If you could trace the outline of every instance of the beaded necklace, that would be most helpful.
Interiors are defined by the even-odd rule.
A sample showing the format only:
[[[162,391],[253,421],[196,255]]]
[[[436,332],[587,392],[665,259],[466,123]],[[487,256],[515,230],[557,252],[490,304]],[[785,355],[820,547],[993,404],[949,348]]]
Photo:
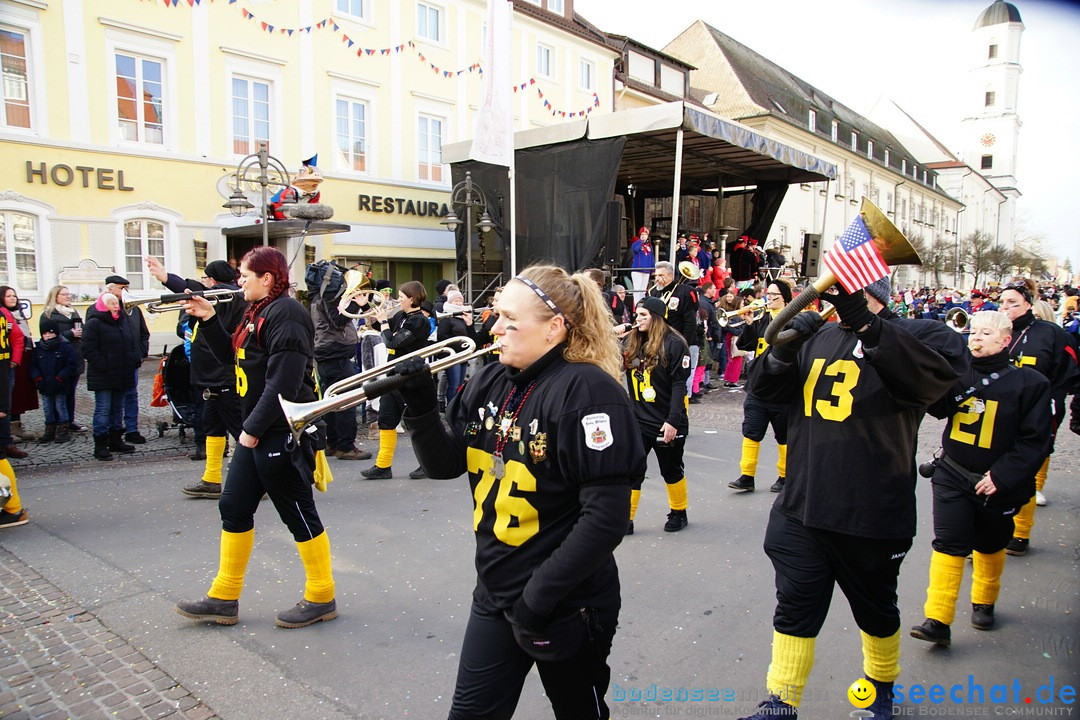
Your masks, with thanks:
[[[495,449],[492,455],[493,462],[492,470],[495,480],[501,480],[505,474],[505,465],[503,457],[503,451],[512,434],[512,430],[527,399],[537,384],[535,379],[526,388],[522,394],[518,397],[518,386],[512,387],[500,409],[496,437]]]

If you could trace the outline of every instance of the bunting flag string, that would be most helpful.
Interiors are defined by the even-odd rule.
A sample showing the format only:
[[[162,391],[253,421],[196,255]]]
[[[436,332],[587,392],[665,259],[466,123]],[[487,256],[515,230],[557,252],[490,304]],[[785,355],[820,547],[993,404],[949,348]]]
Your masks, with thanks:
[[[464,68],[453,70],[443,68],[433,62],[419,49],[413,39],[387,47],[379,48],[357,47],[356,53],[357,57],[382,56],[404,52],[407,48],[415,51],[419,61],[426,64],[434,74],[445,79],[453,79],[465,73],[475,74],[482,76],[484,71],[481,62],[475,62]],[[250,21],[269,34],[282,34],[290,37],[299,33],[310,33],[317,29],[329,29],[340,35],[341,42],[351,49],[358,44],[344,31],[339,23],[331,16],[310,25],[299,27],[284,27],[261,20],[245,7],[241,6],[240,11],[243,18]],[[592,93],[592,103],[584,109],[570,110],[556,108],[544,94],[540,88],[536,88],[538,98],[545,110],[549,111],[552,116],[571,119],[584,117],[600,107],[600,100],[597,93]],[[528,88],[537,84],[534,76],[512,87],[513,93],[524,92]],[[202,0],[160,0],[167,7],[175,7],[183,1],[190,7],[201,4]],[[237,4],[241,0],[227,0],[229,5]],[[209,3],[215,0],[204,0]],[[152,2],[157,0],[141,0]]]

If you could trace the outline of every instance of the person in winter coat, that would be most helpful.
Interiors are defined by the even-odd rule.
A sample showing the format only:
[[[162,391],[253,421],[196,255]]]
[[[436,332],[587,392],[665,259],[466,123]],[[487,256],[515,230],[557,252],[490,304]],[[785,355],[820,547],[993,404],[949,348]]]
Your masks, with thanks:
[[[19,332],[23,337],[22,353],[12,358],[11,405],[9,414],[11,432],[13,436],[24,441],[33,441],[38,437],[34,432],[24,429],[20,416],[27,411],[38,409],[39,405],[37,393],[29,374],[29,362],[34,348],[34,344],[29,325],[20,307],[20,300],[14,288],[5,285],[0,287],[0,296],[4,308],[10,313]]]
[[[79,377],[85,373],[85,363],[82,359],[80,349],[83,321],[82,317],[72,303],[73,298],[68,286],[58,285],[49,290],[41,315],[41,321],[48,319],[56,322],[59,336],[67,340],[75,352],[78,363],[78,372],[69,385],[67,401],[68,428],[70,432],[85,433],[87,429],[75,421],[75,400]]]
[[[41,443],[53,442],[62,443],[70,440],[67,398],[70,387],[78,378],[78,358],[74,347],[59,334],[58,324],[50,318],[42,317],[40,321],[41,338],[31,358],[30,375],[36,386],[41,398],[46,425],[45,434],[37,441]]]
[[[477,334],[473,321],[472,308],[464,309],[464,300],[461,292],[449,292],[445,303],[443,316],[438,319],[437,338],[439,342],[455,337],[466,337],[476,340]],[[466,367],[463,363],[446,368],[447,384],[446,400],[447,404],[456,396],[459,387],[464,383]]]
[[[633,255],[631,275],[633,286],[633,297],[635,305],[644,298],[648,289],[649,280],[655,266],[656,256],[650,241],[648,227],[643,226],[639,229],[638,236],[632,241],[631,250]]]
[[[0,447],[6,457],[22,459],[28,456],[26,452],[15,446],[12,432],[9,412],[11,405],[11,388],[13,384],[15,366],[23,356],[23,347],[24,337],[11,313],[0,302],[0,365],[4,365],[0,372]]]
[[[138,328],[122,310],[119,299],[112,292],[106,292],[99,297],[93,308],[88,311],[80,349],[87,364],[87,388],[95,394],[93,430],[95,444],[94,457],[100,460],[114,459],[110,451],[129,453],[134,451],[134,446],[125,443],[123,437],[124,405],[125,395],[135,381],[135,372],[143,360],[139,345]]]

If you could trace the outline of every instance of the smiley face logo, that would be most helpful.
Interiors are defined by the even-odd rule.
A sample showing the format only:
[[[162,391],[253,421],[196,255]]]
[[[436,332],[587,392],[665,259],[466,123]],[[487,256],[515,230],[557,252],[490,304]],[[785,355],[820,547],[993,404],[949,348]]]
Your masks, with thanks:
[[[873,684],[864,678],[861,678],[852,683],[848,690],[848,698],[851,704],[857,708],[866,708],[873,703],[876,697],[876,690]]]

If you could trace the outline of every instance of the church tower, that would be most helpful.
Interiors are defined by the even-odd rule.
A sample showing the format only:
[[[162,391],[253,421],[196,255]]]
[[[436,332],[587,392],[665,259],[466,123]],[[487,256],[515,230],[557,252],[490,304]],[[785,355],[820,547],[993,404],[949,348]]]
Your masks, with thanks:
[[[1016,203],[1021,194],[1017,188],[1016,172],[1020,121],[1018,113],[1019,82],[1022,71],[1019,59],[1021,37],[1024,27],[1017,7],[1003,0],[996,0],[978,16],[973,29],[969,53],[969,73],[966,92],[968,113],[961,124],[963,140],[962,160],[985,177],[1009,199],[1001,206],[998,218],[998,241],[1009,249],[1015,246],[1015,225]]]

